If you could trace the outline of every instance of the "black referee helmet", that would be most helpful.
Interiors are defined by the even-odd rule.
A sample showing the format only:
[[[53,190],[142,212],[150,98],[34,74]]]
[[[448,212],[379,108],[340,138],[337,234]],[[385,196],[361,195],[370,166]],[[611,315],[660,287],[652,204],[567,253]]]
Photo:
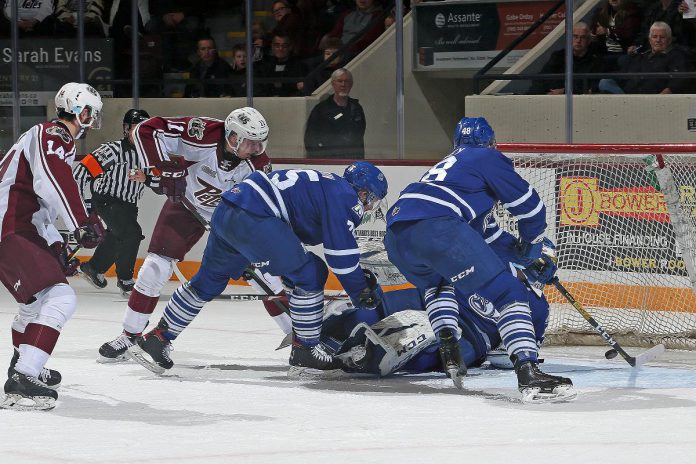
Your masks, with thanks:
[[[125,114],[123,120],[123,124],[129,124],[127,125],[136,124],[150,118],[150,116],[145,110],[139,109],[129,109]]]

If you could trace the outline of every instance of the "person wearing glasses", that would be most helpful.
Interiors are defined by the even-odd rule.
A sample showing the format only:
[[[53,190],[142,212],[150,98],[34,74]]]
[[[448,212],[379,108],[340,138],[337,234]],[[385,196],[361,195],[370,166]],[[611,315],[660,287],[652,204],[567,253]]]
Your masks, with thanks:
[[[288,35],[275,31],[272,37],[271,44],[271,56],[265,58],[258,66],[257,77],[261,79],[258,83],[255,93],[258,96],[297,96],[302,87],[301,80],[305,73],[305,67],[301,61],[292,55],[293,45],[291,39]],[[296,78],[295,82],[290,79]]]

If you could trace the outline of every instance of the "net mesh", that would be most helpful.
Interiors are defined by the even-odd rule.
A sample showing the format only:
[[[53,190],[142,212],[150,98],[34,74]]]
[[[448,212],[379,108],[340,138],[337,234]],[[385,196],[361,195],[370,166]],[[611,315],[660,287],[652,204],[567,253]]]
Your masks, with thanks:
[[[654,170],[643,160],[648,154],[643,148],[639,154],[628,148],[620,151],[614,146],[584,148],[576,146],[573,153],[566,152],[571,146],[533,153],[516,148],[509,150],[500,147],[513,161],[517,172],[535,187],[547,207],[547,234],[557,245],[559,279],[605,329],[623,343],[642,346],[665,343],[668,348],[696,349],[696,296],[692,282],[695,257],[694,234],[696,230],[696,158],[686,153],[660,153],[657,147],[650,151],[665,161],[666,169]],[[589,324],[553,287],[547,286],[546,294],[552,309],[548,331],[548,340],[566,344],[602,343]],[[516,233],[515,220],[501,207],[497,207],[497,218],[504,229]]]

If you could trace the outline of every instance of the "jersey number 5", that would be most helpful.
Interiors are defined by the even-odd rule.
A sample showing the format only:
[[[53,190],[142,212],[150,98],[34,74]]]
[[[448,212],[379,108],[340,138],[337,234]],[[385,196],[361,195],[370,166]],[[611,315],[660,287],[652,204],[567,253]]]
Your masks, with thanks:
[[[319,181],[319,176],[317,172],[312,170],[289,170],[285,172],[286,180],[280,180],[280,175],[276,173],[271,177],[271,181],[281,190],[284,190],[291,187],[296,183],[299,178],[299,173],[304,173],[308,176],[309,180],[315,182]]]

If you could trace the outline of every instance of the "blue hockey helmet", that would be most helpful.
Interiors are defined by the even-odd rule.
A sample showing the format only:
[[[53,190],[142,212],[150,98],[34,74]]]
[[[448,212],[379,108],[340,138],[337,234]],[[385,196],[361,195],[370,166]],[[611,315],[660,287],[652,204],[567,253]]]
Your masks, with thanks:
[[[343,175],[346,180],[355,189],[356,193],[363,191],[367,191],[367,197],[364,202],[366,206],[374,207],[376,203],[383,199],[387,195],[388,183],[382,171],[369,162],[365,161],[356,161],[347,167]]]
[[[458,123],[454,132],[454,148],[473,147],[490,147],[495,146],[495,134],[492,128],[484,117],[472,118],[464,117]]]

